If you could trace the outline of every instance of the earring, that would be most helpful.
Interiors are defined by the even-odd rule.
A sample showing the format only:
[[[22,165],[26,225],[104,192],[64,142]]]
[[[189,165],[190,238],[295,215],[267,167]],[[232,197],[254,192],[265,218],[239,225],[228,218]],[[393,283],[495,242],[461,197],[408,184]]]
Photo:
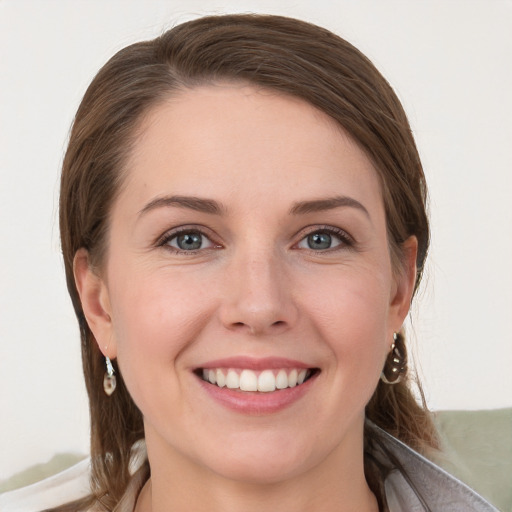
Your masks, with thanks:
[[[404,341],[402,334],[393,333],[393,342],[391,346],[391,349],[387,357],[383,371],[381,372],[380,379],[386,384],[393,385],[397,384],[401,381],[406,370],[406,360],[404,346],[403,347]]]
[[[106,366],[106,372],[104,376],[103,385],[105,393],[108,397],[112,395],[116,388],[116,378],[114,374],[114,369],[110,359],[107,355],[105,358]]]

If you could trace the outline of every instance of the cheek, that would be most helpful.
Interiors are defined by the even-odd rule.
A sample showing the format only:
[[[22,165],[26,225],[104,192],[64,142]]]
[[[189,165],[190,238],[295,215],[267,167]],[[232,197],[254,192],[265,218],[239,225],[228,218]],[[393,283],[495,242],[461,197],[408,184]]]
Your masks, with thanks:
[[[387,338],[391,273],[366,268],[356,272],[346,271],[333,272],[329,279],[322,280],[324,286],[306,286],[310,291],[309,308],[312,312],[311,316],[315,321],[315,328],[320,332],[321,338],[327,341],[338,365],[343,367],[342,375],[352,378],[364,378],[365,374],[379,374],[388,346],[392,343]],[[312,296],[311,290],[316,290]]]
[[[173,369],[177,370],[180,362],[179,355],[199,334],[208,318],[207,312],[211,309],[211,297],[202,291],[198,284],[186,279],[179,279],[175,273],[165,272],[144,272],[140,270],[128,273],[124,271],[117,274],[112,271],[111,288],[112,318],[117,349],[117,358],[125,381],[136,403],[141,403],[140,398],[144,395],[143,401],[151,400],[146,391],[154,389],[161,384],[161,378],[169,379],[168,386],[175,379],[176,373]]]
[[[210,299],[199,284],[183,273],[162,269],[145,269],[143,263],[129,272],[125,268],[112,273],[110,292],[115,334],[121,347],[130,341],[131,349],[139,349],[151,353],[160,349],[163,340],[168,348],[182,338],[183,332],[192,330],[201,324],[201,309]]]

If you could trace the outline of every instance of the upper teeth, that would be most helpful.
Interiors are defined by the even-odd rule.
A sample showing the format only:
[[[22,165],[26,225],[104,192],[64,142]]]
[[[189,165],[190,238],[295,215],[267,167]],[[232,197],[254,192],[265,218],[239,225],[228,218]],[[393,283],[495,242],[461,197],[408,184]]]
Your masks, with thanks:
[[[226,387],[232,389],[239,389],[243,391],[250,391],[271,392],[277,389],[283,389],[302,384],[308,375],[309,371],[305,369],[286,369],[273,370],[269,369],[258,372],[247,369],[240,370],[230,369],[203,369],[203,379],[220,387]]]

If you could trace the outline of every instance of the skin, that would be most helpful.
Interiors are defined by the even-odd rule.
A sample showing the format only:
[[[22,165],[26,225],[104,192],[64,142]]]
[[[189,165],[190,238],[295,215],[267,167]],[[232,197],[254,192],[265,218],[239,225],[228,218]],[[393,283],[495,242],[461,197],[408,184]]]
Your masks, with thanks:
[[[154,108],[142,121],[137,142],[128,163],[126,181],[112,209],[107,258],[99,272],[89,267],[87,252],[79,250],[75,259],[75,277],[87,319],[103,354],[117,359],[132,397],[143,413],[152,477],[140,495],[137,510],[172,510],[247,511],[377,510],[376,500],[365,482],[363,467],[363,411],[375,388],[395,331],[399,330],[408,311],[415,277],[416,240],[412,237],[403,245],[403,269],[392,269],[380,182],[369,158],[328,116],[303,101],[245,85],[220,84],[184,91]],[[233,356],[284,357],[301,361],[321,370],[302,397],[287,407],[271,414],[241,414],[211,399],[193,370],[212,360]],[[221,214],[202,212],[180,205],[148,205],[161,197],[175,195],[213,200],[222,205]],[[182,226],[205,233],[200,250],[177,252],[173,230]],[[314,211],[290,212],[299,202],[326,199],[336,196],[350,197],[364,207],[348,205]],[[331,248],[316,250],[309,248],[307,235],[327,229],[343,230],[343,238],[331,233]]]

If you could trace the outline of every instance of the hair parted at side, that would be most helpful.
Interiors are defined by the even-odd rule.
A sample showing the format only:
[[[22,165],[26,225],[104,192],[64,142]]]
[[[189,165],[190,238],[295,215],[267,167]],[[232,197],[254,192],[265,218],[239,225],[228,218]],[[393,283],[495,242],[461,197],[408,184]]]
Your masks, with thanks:
[[[85,319],[73,276],[73,258],[81,247],[88,251],[91,265],[100,273],[106,253],[110,211],[126,175],[125,163],[136,140],[137,130],[143,116],[149,109],[179,91],[210,83],[230,81],[248,83],[302,99],[329,115],[356,141],[372,160],[381,180],[390,249],[395,270],[400,271],[401,245],[411,234],[418,238],[417,286],[421,277],[429,242],[429,228],[426,210],[426,184],[420,160],[406,115],[392,88],[368,59],[349,43],[325,29],[291,18],[261,15],[226,15],[205,17],[179,25],[153,40],[134,44],[121,50],[108,61],[90,84],[76,114],[63,164],[60,199],[60,229],[67,284],[80,326],[84,374],[90,403],[92,474],[92,496],[82,502],[83,508],[98,499],[107,511],[114,507],[124,492],[130,477],[128,467],[131,446],[144,436],[141,413],[131,399],[115,362],[118,386],[111,398],[103,393],[104,360]],[[367,418],[418,450],[436,444],[435,431],[425,406],[418,405],[409,388],[410,378],[392,387],[380,382],[367,408]]]

